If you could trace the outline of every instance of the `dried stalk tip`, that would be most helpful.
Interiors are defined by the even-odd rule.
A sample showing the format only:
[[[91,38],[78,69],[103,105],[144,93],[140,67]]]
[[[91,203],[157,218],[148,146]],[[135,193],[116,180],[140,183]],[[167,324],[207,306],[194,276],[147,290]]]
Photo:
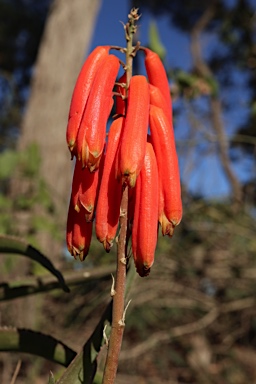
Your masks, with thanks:
[[[136,26],[136,22],[140,19],[141,15],[138,14],[138,8],[132,8],[129,14],[128,15],[128,20],[129,20],[124,27],[125,31],[125,34],[127,42],[132,40],[132,35],[136,33],[137,28]]]
[[[129,14],[128,15],[128,19],[136,22],[137,21],[140,19],[141,15],[138,14],[139,8],[132,8]]]

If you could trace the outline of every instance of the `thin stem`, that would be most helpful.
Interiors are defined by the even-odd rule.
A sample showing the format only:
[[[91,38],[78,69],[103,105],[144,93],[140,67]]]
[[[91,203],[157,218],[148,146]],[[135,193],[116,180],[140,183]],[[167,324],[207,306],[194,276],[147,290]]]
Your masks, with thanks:
[[[19,359],[14,372],[12,379],[10,384],[15,384],[16,380],[20,370],[21,366],[21,364],[22,364],[20,359]]]
[[[115,286],[115,292],[113,298],[112,326],[110,335],[108,351],[102,384],[113,384],[115,380],[117,371],[118,363],[122,342],[125,323],[125,308],[124,304],[125,298],[126,274],[126,266],[127,260],[126,246],[127,224],[128,200],[128,189],[127,185],[124,189],[121,205],[120,226],[120,230],[118,242],[117,263]],[[132,64],[134,53],[133,40],[133,36],[136,31],[136,22],[139,18],[137,9],[132,9],[128,16],[129,20],[127,24],[124,27],[127,41],[126,56],[126,66],[125,64],[127,82],[126,86],[127,92],[132,74]]]
[[[126,260],[125,247],[126,241],[127,219],[128,192],[127,187],[124,191],[121,206],[121,210],[122,214],[120,218],[120,233],[118,242],[117,263],[115,286],[115,292],[113,298],[112,325],[107,357],[105,367],[103,379],[103,384],[114,383],[116,375],[119,356],[120,353],[125,323],[123,318],[124,310],[124,300],[126,280]]]

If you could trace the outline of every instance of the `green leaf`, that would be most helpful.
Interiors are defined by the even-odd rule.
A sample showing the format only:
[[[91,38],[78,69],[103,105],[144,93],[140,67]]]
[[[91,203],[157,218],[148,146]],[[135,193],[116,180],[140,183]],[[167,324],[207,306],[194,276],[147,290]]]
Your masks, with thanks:
[[[71,384],[92,383],[97,369],[97,365],[96,356],[97,356],[102,344],[102,340],[105,321],[111,321],[112,313],[112,302],[110,302],[106,308],[101,318],[94,331],[89,339],[85,344],[82,351],[77,355],[70,365],[66,370],[62,376],[57,382],[57,384]],[[94,359],[92,356],[93,353]],[[94,353],[97,352],[97,354]]]
[[[26,256],[40,264],[50,272],[57,278],[61,287],[65,292],[69,292],[69,288],[67,286],[61,273],[55,268],[50,260],[34,247],[21,240],[11,236],[4,235],[0,235],[0,253],[20,254]]]
[[[51,336],[42,333],[29,330],[25,329],[0,327],[0,351],[16,352],[27,353],[38,356],[46,358],[46,359],[65,366],[69,365],[76,355],[77,353],[60,341]]]
[[[182,70],[179,70],[175,72],[176,81],[182,86],[185,87],[191,87],[193,86],[195,81],[195,77],[191,74]]]
[[[19,279],[18,281],[14,280],[7,282],[9,283],[2,282],[0,286],[0,301],[15,299],[15,298],[55,290],[61,288],[60,283],[56,280],[54,276],[48,275],[39,276],[33,276],[29,277],[27,276],[22,280]],[[115,271],[114,265],[109,265],[109,266],[94,268],[89,271],[84,272],[84,270],[68,272],[65,273],[65,280],[70,287],[79,285],[83,285],[90,281],[97,281],[100,279],[105,278]]]
[[[166,55],[166,50],[164,46],[161,41],[157,27],[156,23],[155,22],[151,22],[149,28],[149,43],[150,49],[151,49],[158,54],[162,61],[164,59]]]
[[[93,383],[97,368],[97,357],[102,345],[103,334],[104,326],[107,320],[111,324],[112,314],[112,300],[106,308],[100,320],[91,336],[84,346],[83,349],[75,358],[58,381],[57,380],[57,384],[79,384],[84,383],[89,384]],[[127,280],[125,297],[127,298],[131,289],[133,281],[137,276],[135,268],[134,263],[131,263],[127,275]]]

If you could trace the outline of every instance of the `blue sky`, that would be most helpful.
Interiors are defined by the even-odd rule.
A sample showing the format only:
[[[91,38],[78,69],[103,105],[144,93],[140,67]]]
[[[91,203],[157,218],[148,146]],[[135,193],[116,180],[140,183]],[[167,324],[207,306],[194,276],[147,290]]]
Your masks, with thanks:
[[[186,148],[186,142],[189,138],[190,129],[188,123],[187,114],[185,110],[175,121],[175,133],[177,141],[177,146],[183,154],[180,158],[181,175],[183,179],[189,180],[189,189],[194,192],[202,194],[210,198],[214,198],[223,197],[230,192],[229,185],[222,170],[218,157],[214,151],[201,155],[197,148]],[[162,41],[167,51],[166,61],[165,63],[168,68],[181,68],[184,70],[191,68],[191,60],[188,36],[178,31],[171,26],[170,19],[166,16],[162,16],[155,19],[147,12],[143,10],[138,29],[139,35],[138,37],[142,45],[147,45],[148,41],[149,26],[151,21],[155,21]],[[102,0],[101,8],[97,20],[90,50],[99,45],[125,45],[123,26],[121,22],[126,22],[128,13],[130,9],[128,0]],[[224,118],[225,127],[229,136],[234,130],[235,122],[244,118],[239,109],[233,108]],[[237,173],[241,179],[245,179],[249,164],[245,162],[240,163],[236,168]],[[202,44],[203,48],[212,49],[215,43],[213,36],[206,36]],[[235,102],[238,96],[234,92],[230,91],[228,95],[223,96],[233,98]],[[181,106],[178,100],[173,106]],[[208,126],[203,128],[208,130]]]
[[[126,0],[102,0],[102,4],[97,21],[91,45],[91,49],[98,45],[105,45],[109,44],[122,46],[125,44],[123,27],[121,22],[126,22],[130,7],[129,8],[130,1]],[[170,27],[170,21],[168,17],[157,17],[157,25],[162,40],[167,50],[167,63],[173,67],[178,67],[182,66],[186,69],[188,69],[191,63],[189,49],[189,42],[185,34],[180,33],[176,30]],[[149,24],[153,19],[149,12],[143,12],[141,18],[138,24],[138,36],[142,45],[146,45],[148,41]],[[183,48],[177,56],[177,48],[182,46]]]

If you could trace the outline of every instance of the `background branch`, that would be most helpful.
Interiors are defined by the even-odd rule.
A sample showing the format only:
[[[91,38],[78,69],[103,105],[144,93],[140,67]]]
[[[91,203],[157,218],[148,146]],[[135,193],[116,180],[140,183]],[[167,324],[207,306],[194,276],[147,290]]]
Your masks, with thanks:
[[[170,342],[174,338],[198,332],[205,328],[209,326],[222,314],[234,311],[241,311],[246,308],[253,307],[256,302],[254,298],[245,298],[247,299],[235,300],[226,304],[219,305],[214,307],[201,318],[194,322],[179,326],[171,328],[169,332],[157,332],[153,333],[149,339],[132,348],[122,351],[120,358],[120,360],[125,360],[134,359],[154,348],[159,344],[165,342]]]
[[[220,98],[216,95],[210,95],[210,108],[212,120],[212,126],[216,134],[218,141],[220,159],[224,171],[232,187],[232,192],[235,202],[236,203],[241,204],[242,194],[241,186],[231,166],[229,155],[229,147],[222,118],[222,108]],[[202,55],[200,37],[203,32],[215,15],[217,2],[213,1],[209,6],[191,30],[191,53],[195,69],[200,76],[207,78],[213,78],[213,74],[210,68],[207,64]]]

